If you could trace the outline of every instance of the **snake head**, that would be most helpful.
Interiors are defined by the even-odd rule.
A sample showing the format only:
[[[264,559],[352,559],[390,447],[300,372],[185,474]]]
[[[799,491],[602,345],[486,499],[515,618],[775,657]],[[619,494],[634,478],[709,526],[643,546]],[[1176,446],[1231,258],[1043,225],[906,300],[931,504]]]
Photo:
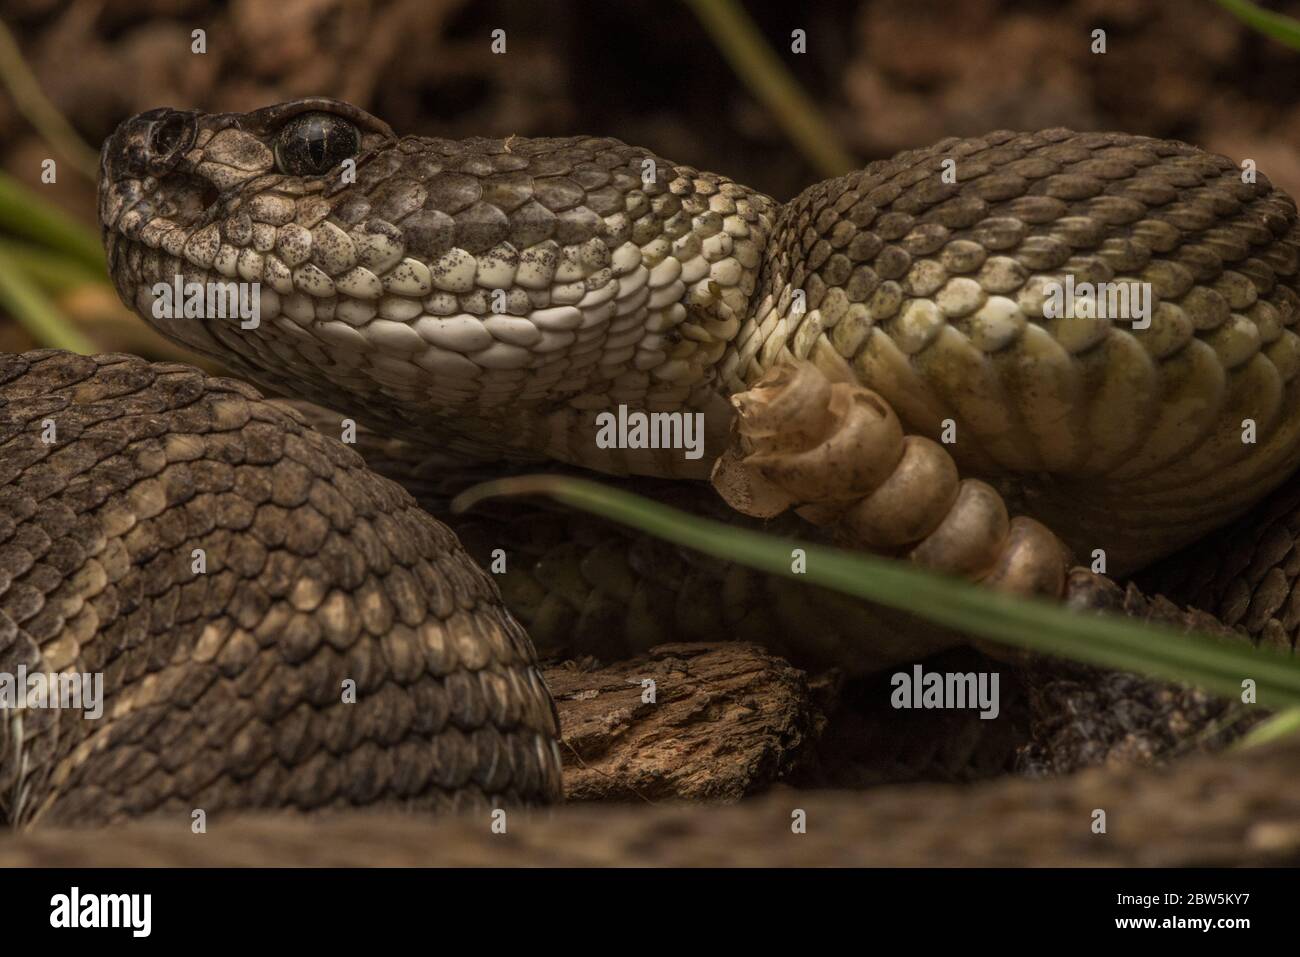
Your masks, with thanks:
[[[308,98],[241,114],[158,109],[125,120],[102,148],[99,208],[109,268],[122,300],[160,332],[270,390],[315,401],[380,429],[441,444],[451,440],[583,461],[588,455],[621,471],[641,466],[609,460],[590,421],[604,409],[722,406],[721,433],[729,411],[713,389],[720,357],[748,311],[774,209],[772,200],[716,175],[664,161],[644,149],[599,137],[470,139],[398,136],[382,121],[335,99]],[[179,315],[165,305],[195,288],[240,282],[257,291],[259,318],[235,324],[209,310]]]

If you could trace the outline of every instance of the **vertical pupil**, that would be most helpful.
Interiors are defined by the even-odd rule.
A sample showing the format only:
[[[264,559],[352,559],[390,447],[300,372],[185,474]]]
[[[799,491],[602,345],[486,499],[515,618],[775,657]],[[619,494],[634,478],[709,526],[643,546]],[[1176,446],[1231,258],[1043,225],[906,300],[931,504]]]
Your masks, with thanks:
[[[305,131],[307,152],[313,166],[318,169],[322,168],[326,163],[328,151],[329,135],[326,125],[320,122],[310,123]]]
[[[284,128],[275,146],[277,161],[287,171],[302,175],[322,175],[345,157],[355,155],[358,146],[359,135],[351,125],[331,116],[319,115],[308,115],[299,118]]]

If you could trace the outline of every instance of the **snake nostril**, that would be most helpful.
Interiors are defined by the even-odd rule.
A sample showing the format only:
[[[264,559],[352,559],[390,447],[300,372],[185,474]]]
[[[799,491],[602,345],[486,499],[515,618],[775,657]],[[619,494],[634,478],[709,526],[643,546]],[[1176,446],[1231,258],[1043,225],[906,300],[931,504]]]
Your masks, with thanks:
[[[153,163],[169,164],[174,162],[192,145],[196,131],[193,113],[172,112],[153,122],[149,129],[148,138],[148,150]]]
[[[151,135],[151,149],[155,154],[164,155],[171,153],[180,140],[183,129],[183,123],[179,117],[172,116],[154,126]]]

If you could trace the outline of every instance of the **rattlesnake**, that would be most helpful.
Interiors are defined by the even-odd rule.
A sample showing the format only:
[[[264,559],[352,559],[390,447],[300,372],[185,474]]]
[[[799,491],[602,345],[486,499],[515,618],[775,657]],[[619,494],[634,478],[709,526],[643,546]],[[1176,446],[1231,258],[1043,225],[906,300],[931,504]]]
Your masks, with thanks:
[[[273,394],[313,402],[325,432],[360,424],[410,463],[413,451],[456,474],[551,464],[701,487],[711,471],[728,500],[767,517],[791,505],[833,535],[1026,591],[1094,594],[1089,573],[1067,575],[1066,555],[1103,555],[1110,572],[1126,574],[1239,518],[1298,466],[1297,222],[1292,199],[1225,159],[1183,144],[1121,134],[1051,130],[946,140],[813,186],[788,203],[607,137],[450,140],[396,135],[383,121],[340,101],[309,97],[242,115],[159,109],[125,120],[102,149],[99,204],[110,273],[122,300],[163,333]],[[1,661],[108,673],[108,716],[100,725],[32,711],[0,750],[0,792],[23,796],[7,808],[19,820],[105,819],[164,809],[543,801],[559,796],[555,720],[526,637],[448,531],[297,413],[240,383],[122,356],[79,357],[49,352],[5,357]],[[624,651],[698,611],[713,628],[774,630],[745,608],[766,598],[731,578],[670,609],[645,600],[656,568],[591,562],[567,620],[546,611],[564,581],[501,578],[525,620],[560,643],[574,634]],[[1228,617],[1276,643],[1294,635],[1289,547],[1190,583],[1178,596],[1220,613],[1224,594],[1269,579],[1268,602]],[[957,640],[875,609],[811,657],[863,670],[914,658]],[[618,409],[700,415],[705,455],[597,443],[598,415]],[[1141,283],[1151,296],[1148,327],[1112,317],[1044,315],[1055,282]],[[259,282],[261,315],[253,322],[170,315],[156,306],[183,283]],[[806,457],[830,449],[844,416],[868,416],[875,458]],[[359,704],[340,704],[339,685],[355,677]],[[604,618],[582,605],[603,587]],[[797,656],[817,641],[782,634]],[[207,574],[192,573],[193,549],[205,550]]]

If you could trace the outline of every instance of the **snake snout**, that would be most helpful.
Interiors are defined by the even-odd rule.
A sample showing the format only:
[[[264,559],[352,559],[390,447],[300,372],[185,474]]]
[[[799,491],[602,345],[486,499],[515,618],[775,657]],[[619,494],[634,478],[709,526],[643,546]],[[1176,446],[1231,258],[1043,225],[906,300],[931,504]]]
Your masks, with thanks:
[[[200,221],[220,198],[220,190],[209,179],[198,174],[189,159],[198,138],[203,114],[196,111],[159,108],[125,119],[106,142],[101,154],[100,186],[101,216],[106,225],[117,225],[120,215],[134,208],[140,215],[136,216],[137,225],[144,225],[152,215],[164,215],[179,225],[190,226]]]
[[[200,112],[160,108],[141,113],[122,122],[105,144],[103,156],[105,169],[114,178],[129,177],[162,176],[174,170],[185,154],[193,145],[197,135]]]

